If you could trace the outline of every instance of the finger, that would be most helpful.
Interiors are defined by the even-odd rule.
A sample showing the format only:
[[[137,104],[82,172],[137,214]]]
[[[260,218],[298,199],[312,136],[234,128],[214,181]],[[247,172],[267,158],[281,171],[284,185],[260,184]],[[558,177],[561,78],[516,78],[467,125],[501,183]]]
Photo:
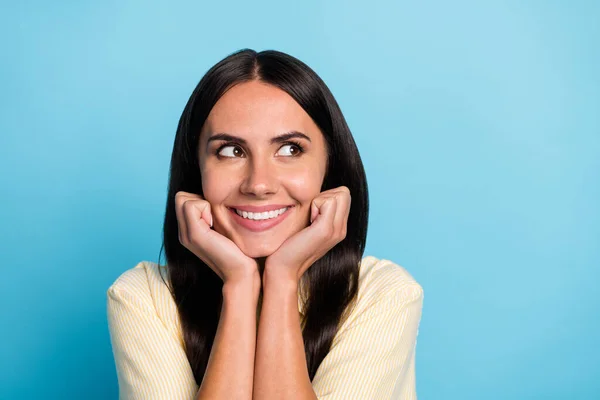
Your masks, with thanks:
[[[183,243],[188,241],[187,236],[187,225],[183,213],[182,207],[185,200],[189,198],[189,194],[181,191],[176,193],[175,198],[175,208],[178,225],[179,240]]]
[[[320,209],[323,204],[329,196],[327,195],[323,195],[324,192],[318,196],[314,198],[311,204],[311,224],[315,221],[322,212]]]
[[[216,232],[212,231],[207,221],[211,219],[210,212],[210,203],[202,200],[190,199],[184,201],[183,207],[182,207],[187,229],[186,233],[188,242],[186,247],[214,269],[215,262],[211,255],[212,253],[208,250],[211,246],[211,233],[216,235]],[[220,272],[216,271],[219,276]]]
[[[324,233],[326,237],[334,233],[334,219],[336,211],[337,205],[335,197],[331,196],[324,197],[319,197],[314,200],[313,201],[319,212],[316,219],[315,219],[314,223],[319,225],[325,232]]]
[[[193,199],[206,201],[203,197],[203,196],[199,194],[182,191],[178,191],[176,194],[176,198],[179,197],[183,197]]]
[[[298,236],[298,243],[294,246],[296,250],[296,256],[300,259],[309,260],[308,264],[303,267],[306,268],[319,258],[332,247],[331,240],[334,236],[334,227],[333,223],[336,209],[336,201],[334,197],[320,197],[312,201],[314,205],[318,206],[319,214],[312,226],[304,229]]]
[[[337,206],[335,220],[334,224],[338,231],[343,231],[347,223],[348,218],[350,209],[351,199],[350,194],[348,190],[342,190],[337,193],[335,197],[336,197]]]
[[[201,195],[193,193],[181,192],[177,192],[180,197],[179,201],[180,201],[182,206],[184,202],[190,201],[198,201],[202,204],[206,203],[210,205]],[[204,210],[201,215],[207,224],[212,227],[213,223],[212,214],[209,206],[208,210]]]
[[[334,219],[334,235],[340,240],[345,238],[347,230],[347,223],[350,209],[351,199],[349,187],[341,186],[322,193],[328,192],[328,195],[334,197],[336,200],[336,209]]]
[[[337,194],[346,191],[344,192],[350,193],[350,191],[348,187],[344,186],[340,186],[335,188],[329,189],[320,193],[320,195],[328,196],[331,195],[335,195]]]
[[[311,210],[310,223],[312,224],[317,217],[319,213],[319,209],[315,202],[313,201],[311,204]]]
[[[205,201],[200,195],[183,191],[176,192],[175,200],[176,206],[175,205],[178,223],[179,239],[182,244],[190,242],[190,238],[188,234],[188,222],[184,214],[183,207],[186,202],[192,200],[196,200]]]
[[[323,194],[327,192],[322,192],[320,195],[314,198],[310,206],[310,219],[311,225],[318,218],[321,213],[322,215],[324,210],[321,210],[321,208],[326,201],[333,196],[330,194]]]
[[[183,212],[185,217],[187,229],[188,238],[192,239],[192,237],[198,233],[197,230],[201,229],[200,233],[206,233],[210,228],[212,224],[212,217],[210,207],[210,203],[200,200],[189,199],[184,201],[183,208]]]
[[[348,196],[350,196],[350,191],[348,187],[344,186],[340,186],[335,188],[329,189],[322,192],[314,199],[317,202],[311,206],[311,223],[314,221],[319,213],[318,208],[322,204],[324,199],[330,197],[335,197],[346,194]]]

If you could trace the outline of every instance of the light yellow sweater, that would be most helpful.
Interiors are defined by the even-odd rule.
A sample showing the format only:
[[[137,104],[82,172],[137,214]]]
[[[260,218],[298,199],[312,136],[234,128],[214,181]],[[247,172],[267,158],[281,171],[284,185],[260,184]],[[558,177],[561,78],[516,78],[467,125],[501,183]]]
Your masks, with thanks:
[[[330,351],[320,365],[312,382],[313,388],[320,400],[416,399],[415,376],[415,351],[423,300],[423,289],[404,268],[390,261],[367,256],[361,262],[357,301],[335,336]],[[167,400],[194,400],[199,388],[195,381],[185,353],[181,327],[175,303],[159,274],[168,282],[165,267],[151,262],[141,262],[125,272],[107,290],[107,310],[111,342],[117,371],[120,399]],[[299,295],[299,312],[302,313],[302,301]]]

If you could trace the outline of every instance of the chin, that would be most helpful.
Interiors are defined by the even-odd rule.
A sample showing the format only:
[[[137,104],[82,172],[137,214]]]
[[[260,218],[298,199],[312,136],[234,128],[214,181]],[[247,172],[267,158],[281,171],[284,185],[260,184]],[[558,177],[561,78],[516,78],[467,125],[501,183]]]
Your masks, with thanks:
[[[242,252],[249,257],[254,258],[267,257],[274,253],[279,247],[282,243],[252,243],[252,241],[245,241],[242,243],[236,243]]]

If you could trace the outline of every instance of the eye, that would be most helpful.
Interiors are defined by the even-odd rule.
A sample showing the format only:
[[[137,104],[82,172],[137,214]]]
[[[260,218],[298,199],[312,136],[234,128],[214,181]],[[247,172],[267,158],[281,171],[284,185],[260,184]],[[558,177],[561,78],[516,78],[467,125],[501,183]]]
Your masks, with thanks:
[[[303,148],[299,144],[293,143],[288,143],[283,145],[280,149],[278,153],[278,155],[288,156],[295,157],[303,153]],[[285,150],[283,154],[279,154],[283,151],[281,150]]]
[[[238,145],[226,145],[221,147],[217,150],[217,154],[220,156],[225,157],[239,157],[243,156],[243,153],[241,149]]]

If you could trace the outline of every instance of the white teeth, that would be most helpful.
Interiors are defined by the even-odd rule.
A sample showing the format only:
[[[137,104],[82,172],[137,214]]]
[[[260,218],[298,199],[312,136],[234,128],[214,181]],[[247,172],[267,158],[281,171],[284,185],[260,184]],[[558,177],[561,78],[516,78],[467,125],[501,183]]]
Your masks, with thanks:
[[[242,211],[235,209],[236,213],[244,218],[248,219],[257,220],[262,220],[274,218],[284,213],[287,209],[287,207],[282,208],[282,209],[265,212],[259,213],[254,213],[250,212]]]

